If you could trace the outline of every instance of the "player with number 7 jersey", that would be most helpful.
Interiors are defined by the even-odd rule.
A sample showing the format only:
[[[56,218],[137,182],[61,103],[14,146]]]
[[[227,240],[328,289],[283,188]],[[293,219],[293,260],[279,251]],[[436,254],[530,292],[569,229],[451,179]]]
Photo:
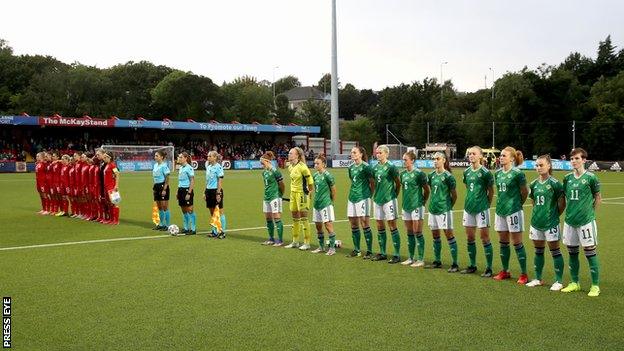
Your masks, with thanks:
[[[458,256],[456,239],[454,239],[452,209],[457,199],[456,186],[456,181],[451,172],[449,163],[446,154],[437,151],[433,156],[435,169],[428,176],[428,182],[431,189],[431,194],[429,202],[429,217],[428,224],[431,230],[433,239],[434,261],[427,268],[441,268],[441,231],[444,231],[449,247],[452,259],[451,267],[448,270],[449,273],[454,273],[459,271],[457,255]]]
[[[563,242],[568,247],[571,281],[569,285],[560,291],[567,292],[581,291],[579,280],[579,246],[583,246],[584,252],[589,264],[592,283],[588,296],[595,297],[600,295],[599,280],[599,265],[596,250],[598,233],[595,218],[595,209],[601,200],[599,180],[596,175],[585,170],[584,166],[587,156],[587,152],[581,148],[575,148],[570,154],[570,160],[574,171],[566,175],[563,181],[563,185],[566,201],[566,211],[564,223],[564,235]]]

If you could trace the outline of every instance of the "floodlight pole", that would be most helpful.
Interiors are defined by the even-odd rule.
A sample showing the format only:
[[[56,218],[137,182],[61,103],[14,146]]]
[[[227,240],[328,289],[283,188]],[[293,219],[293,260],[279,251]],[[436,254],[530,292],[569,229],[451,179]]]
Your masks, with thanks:
[[[573,144],[573,148],[571,149],[575,149],[576,147],[576,139],[575,124],[575,120],[573,120],[572,125],[572,130]]]
[[[337,58],[337,40],[336,17],[336,0],[332,0],[332,50],[331,61],[332,59],[331,68],[331,130],[330,134],[331,140],[331,151],[333,160],[340,153],[339,146],[339,122],[338,87]]]

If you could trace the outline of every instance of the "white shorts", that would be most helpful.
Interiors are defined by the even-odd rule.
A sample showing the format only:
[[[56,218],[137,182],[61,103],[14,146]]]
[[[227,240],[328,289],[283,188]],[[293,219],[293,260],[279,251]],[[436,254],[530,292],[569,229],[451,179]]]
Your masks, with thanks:
[[[448,212],[437,215],[429,213],[428,224],[431,230],[440,230],[440,229],[444,230],[453,229],[453,218],[452,211],[448,211]]]
[[[282,199],[280,198],[276,198],[276,199],[269,201],[263,201],[263,212],[266,213],[271,213],[275,214],[283,212],[282,211]]]
[[[347,208],[347,217],[370,217],[371,201],[372,199],[368,198],[355,203],[348,201]]]
[[[417,221],[422,220],[424,219],[425,211],[425,207],[421,206],[409,212],[402,210],[402,219],[405,221]]]
[[[398,203],[397,199],[394,199],[382,205],[376,203],[374,204],[375,208],[375,220],[396,220],[398,217]]]
[[[543,241],[554,242],[559,241],[561,232],[560,226],[558,224],[557,226],[545,231],[538,230],[531,226],[530,225],[529,238],[532,240],[539,240]]]
[[[503,216],[495,215],[495,230],[498,232],[502,232],[506,231],[511,233],[515,233],[522,232],[524,227],[523,224],[524,220],[524,216],[523,209],[517,212],[507,216]]]
[[[580,227],[573,227],[564,222],[563,239],[563,243],[567,246],[581,246],[586,247],[595,246],[599,243],[597,239],[598,233],[597,228],[595,220]]]
[[[334,208],[332,204],[320,210],[314,208],[313,211],[313,217],[312,215],[313,222],[318,223],[323,223],[336,221],[335,220]]]
[[[469,227],[486,228],[490,227],[490,213],[489,209],[475,214],[471,214],[465,211],[463,213],[463,227]]]

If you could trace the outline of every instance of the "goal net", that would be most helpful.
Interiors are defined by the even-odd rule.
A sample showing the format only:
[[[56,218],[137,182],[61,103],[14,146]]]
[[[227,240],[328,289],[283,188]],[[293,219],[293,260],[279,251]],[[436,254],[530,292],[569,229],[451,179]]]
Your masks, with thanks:
[[[154,159],[154,154],[158,151],[166,152],[165,161],[173,172],[175,164],[174,146],[156,146],[134,145],[101,145],[104,150],[112,153],[117,167],[121,172],[138,171],[151,171],[155,162]]]

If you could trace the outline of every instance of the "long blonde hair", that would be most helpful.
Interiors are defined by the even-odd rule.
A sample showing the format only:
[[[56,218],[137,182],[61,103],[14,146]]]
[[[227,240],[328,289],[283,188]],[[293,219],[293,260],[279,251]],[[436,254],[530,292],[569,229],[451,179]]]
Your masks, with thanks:
[[[522,152],[510,146],[506,146],[503,150],[509,152],[511,156],[514,161],[514,165],[516,166],[520,166],[524,161],[524,157]]]
[[[297,152],[298,158],[298,162],[301,162],[305,163],[305,158],[304,151],[299,147],[294,147],[290,150],[295,150]]]

